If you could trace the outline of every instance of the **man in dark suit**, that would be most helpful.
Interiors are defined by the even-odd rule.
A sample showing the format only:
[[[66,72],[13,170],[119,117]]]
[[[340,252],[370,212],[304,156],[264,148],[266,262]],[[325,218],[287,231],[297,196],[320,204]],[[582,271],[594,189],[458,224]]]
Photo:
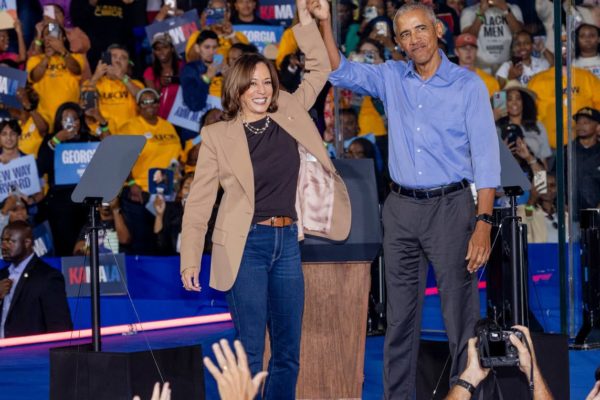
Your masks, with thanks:
[[[15,221],[8,224],[2,232],[1,241],[2,256],[4,260],[11,263],[8,267],[0,270],[0,338],[5,338],[53,332],[67,331],[72,329],[72,324],[69,307],[66,298],[64,279],[61,272],[51,267],[35,255],[33,249],[33,235],[31,227],[24,221]]]

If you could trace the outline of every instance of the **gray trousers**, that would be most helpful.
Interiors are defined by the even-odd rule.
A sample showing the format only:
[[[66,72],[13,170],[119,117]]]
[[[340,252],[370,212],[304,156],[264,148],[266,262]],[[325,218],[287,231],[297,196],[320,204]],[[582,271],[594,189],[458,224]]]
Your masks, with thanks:
[[[467,341],[473,334],[474,325],[479,318],[480,310],[477,283],[477,274],[469,274],[465,258],[469,241],[475,224],[475,208],[471,191],[467,188],[442,196],[429,199],[415,199],[392,192],[386,199],[383,210],[385,275],[387,294],[387,329],[384,347],[384,398],[390,400],[414,399],[415,394],[417,361],[420,339],[421,316],[426,284],[428,262],[433,264],[441,301],[442,312],[452,358],[450,373],[451,381],[457,378],[467,364]]]

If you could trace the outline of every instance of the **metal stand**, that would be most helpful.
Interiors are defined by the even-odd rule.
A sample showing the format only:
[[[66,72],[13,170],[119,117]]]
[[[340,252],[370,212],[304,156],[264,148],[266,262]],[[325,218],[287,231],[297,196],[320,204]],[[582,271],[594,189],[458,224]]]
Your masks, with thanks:
[[[91,305],[92,327],[92,350],[95,352],[101,352],[101,341],[100,328],[101,324],[100,315],[100,293],[99,270],[99,248],[98,231],[100,227],[98,224],[98,213],[97,208],[102,202],[102,198],[86,198],[84,202],[89,208],[89,213],[91,226],[90,231],[90,258],[91,280]]]
[[[575,339],[575,343],[572,347],[577,349],[586,350],[592,349],[600,347],[600,209],[585,209],[580,211],[581,247],[581,271],[583,306],[583,323]]]

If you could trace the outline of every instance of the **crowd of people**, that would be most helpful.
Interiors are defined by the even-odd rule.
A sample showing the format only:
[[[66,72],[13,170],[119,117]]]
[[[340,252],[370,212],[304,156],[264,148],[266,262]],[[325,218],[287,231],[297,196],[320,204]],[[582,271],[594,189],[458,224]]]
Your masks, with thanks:
[[[14,28],[0,31],[0,65],[27,71],[28,84],[17,92],[20,109],[3,104],[0,138],[2,164],[28,154],[36,156],[42,191],[29,197],[15,190],[0,205],[0,225],[19,219],[49,228],[54,241],[42,247],[59,256],[79,254],[85,249],[86,211],[69,199],[74,186],[55,183],[54,149],[62,143],[98,142],[109,135],[145,135],[148,141],[117,201],[103,207],[103,223],[113,242],[102,248],[134,254],[177,255],[183,208],[187,197],[186,181],[193,176],[201,140],[200,132],[173,125],[168,119],[179,91],[188,110],[204,114],[199,127],[221,120],[222,81],[240,55],[258,51],[236,27],[245,24],[271,24],[259,17],[255,0],[178,1],[173,8],[158,1],[96,0],[51,2],[31,0],[20,6]],[[555,154],[568,142],[556,143],[552,14],[552,1],[444,1],[420,0],[433,9],[444,28],[437,44],[452,61],[476,73],[486,84],[492,103],[499,134],[534,184],[534,189],[519,198],[519,211],[530,227],[529,242],[557,241]],[[573,211],[600,205],[600,145],[596,142],[600,132],[600,9],[593,1],[583,0],[575,6],[576,24],[572,95],[576,121],[574,161],[577,178],[568,185],[576,193]],[[373,158],[380,201],[384,201],[392,182],[388,169],[388,116],[381,99],[342,88],[339,104],[334,104],[333,86],[326,85],[311,111],[331,156],[335,158],[334,134],[342,131],[344,153],[337,157]],[[396,41],[392,20],[398,7],[413,0],[342,0],[337,3],[341,52],[351,60],[366,64],[378,64],[408,58]],[[282,88],[293,93],[303,78],[305,59],[290,28],[285,30],[274,58]],[[139,30],[145,26],[191,10],[198,10],[200,29],[189,37],[183,53],[178,52],[171,36],[165,32],[148,39]],[[173,170],[173,194],[167,195],[150,190],[149,171],[157,169]],[[339,128],[335,126],[334,108],[340,108]],[[222,10],[223,19],[215,22],[210,16]],[[495,205],[501,206],[504,200],[499,196]]]

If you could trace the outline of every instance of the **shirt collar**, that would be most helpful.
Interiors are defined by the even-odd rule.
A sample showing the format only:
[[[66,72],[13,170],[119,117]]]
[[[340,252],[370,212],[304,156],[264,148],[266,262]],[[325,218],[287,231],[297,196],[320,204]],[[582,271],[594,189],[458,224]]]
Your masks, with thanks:
[[[12,263],[9,267],[9,271],[12,273],[17,272],[22,273],[22,272],[28,264],[35,254],[33,251],[32,254],[23,260],[18,264],[16,265]]]
[[[440,54],[441,62],[438,68],[433,76],[438,76],[445,81],[450,82],[450,71],[451,63],[445,54],[442,50],[438,49],[438,54]],[[410,73],[411,75],[421,78],[415,69],[413,60],[409,60],[409,61],[403,77],[407,77]]]

